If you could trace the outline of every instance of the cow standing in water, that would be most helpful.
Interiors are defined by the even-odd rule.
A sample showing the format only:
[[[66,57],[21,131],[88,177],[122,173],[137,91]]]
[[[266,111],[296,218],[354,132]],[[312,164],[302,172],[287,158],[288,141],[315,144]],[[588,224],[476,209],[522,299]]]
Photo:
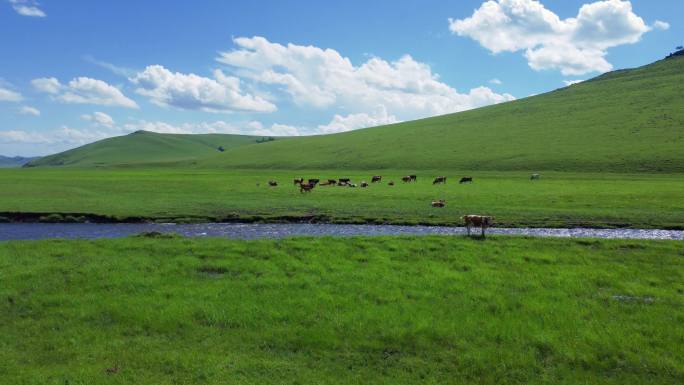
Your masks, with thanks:
[[[481,235],[483,239],[485,236],[485,231],[487,227],[491,227],[493,223],[494,218],[490,216],[474,215],[465,215],[463,218],[465,222],[466,227],[468,236],[472,235],[471,234],[471,227],[475,226],[477,227],[481,227]]]

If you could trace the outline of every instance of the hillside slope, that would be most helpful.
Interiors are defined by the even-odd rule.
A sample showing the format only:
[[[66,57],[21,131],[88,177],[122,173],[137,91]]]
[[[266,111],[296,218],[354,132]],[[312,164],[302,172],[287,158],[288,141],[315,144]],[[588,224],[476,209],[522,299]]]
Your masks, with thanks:
[[[74,166],[83,167],[150,164],[191,161],[220,153],[218,148],[222,147],[226,150],[249,144],[254,144],[257,137],[239,135],[215,134],[192,135],[186,134],[163,134],[143,131],[139,131],[128,135],[106,139],[57,154],[37,159],[29,163],[29,167],[48,166]]]
[[[204,167],[296,169],[391,169],[530,170],[598,171],[633,172],[684,172],[684,57],[677,56],[635,69],[612,72],[582,83],[544,94],[512,102],[454,114],[332,135],[294,138],[272,142],[257,147],[237,148],[199,162]]]

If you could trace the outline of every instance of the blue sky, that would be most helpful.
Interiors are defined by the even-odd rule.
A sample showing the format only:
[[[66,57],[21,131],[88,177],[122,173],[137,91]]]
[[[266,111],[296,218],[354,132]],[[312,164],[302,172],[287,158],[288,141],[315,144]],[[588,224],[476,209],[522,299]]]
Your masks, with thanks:
[[[684,42],[684,27],[677,23],[684,11],[684,0],[591,1],[587,0],[348,1],[332,3],[317,1],[184,2],[180,1],[65,1],[0,0],[0,155],[42,155],[140,129],[182,133],[220,132],[265,135],[304,135],[337,132],[463,110],[549,91],[612,69],[638,66],[660,59]]]

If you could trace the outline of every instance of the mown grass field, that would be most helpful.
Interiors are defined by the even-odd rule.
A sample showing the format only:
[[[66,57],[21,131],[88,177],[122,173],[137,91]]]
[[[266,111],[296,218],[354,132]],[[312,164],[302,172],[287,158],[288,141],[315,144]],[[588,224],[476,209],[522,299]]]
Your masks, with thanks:
[[[140,217],[164,221],[279,220],[310,220],[353,223],[460,224],[461,215],[474,213],[494,215],[499,226],[531,226],[554,227],[576,226],[603,227],[684,228],[684,175],[605,174],[542,172],[541,181],[530,181],[528,172],[456,172],[450,171],[418,172],[418,183],[403,184],[399,177],[409,172],[383,170],[378,173],[384,177],[383,182],[365,189],[341,187],[319,187],[309,194],[301,194],[291,181],[296,176],[327,178],[351,177],[355,182],[369,181],[374,172],[309,171],[226,171],[191,169],[84,169],[41,169],[0,170],[0,212],[85,213],[123,217]],[[447,185],[432,186],[432,178],[437,175],[448,175]],[[445,198],[448,205],[443,209],[430,208],[430,201]],[[458,177],[471,174],[476,180],[473,184],[458,185]],[[279,181],[279,187],[271,188],[266,184],[271,178]],[[395,180],[396,186],[387,186],[388,180]]]
[[[484,241],[462,237],[291,239],[272,241],[251,241],[131,238],[91,241],[0,242],[0,377],[2,384],[369,384],[681,384],[684,380],[684,243],[661,241],[611,241],[491,237]]]

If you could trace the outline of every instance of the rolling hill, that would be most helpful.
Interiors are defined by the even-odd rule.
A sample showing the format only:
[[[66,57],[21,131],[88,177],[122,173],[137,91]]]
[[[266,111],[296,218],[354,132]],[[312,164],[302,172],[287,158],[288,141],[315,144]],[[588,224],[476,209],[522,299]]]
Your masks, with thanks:
[[[543,94],[511,102],[448,115],[330,135],[288,138],[257,144],[255,137],[230,135],[176,135],[141,132],[101,141],[31,162],[30,166],[107,166],[193,163],[205,168],[283,169],[331,169],[472,170],[532,170],[638,172],[684,172],[684,56],[674,55],[663,60],[635,69],[614,71],[584,82]],[[225,152],[218,152],[217,146],[224,146]]]
[[[73,149],[68,151],[37,159],[29,163],[28,167],[51,166],[73,166],[82,167],[105,166],[146,165],[165,163],[188,162],[220,153],[219,146],[226,150],[249,144],[256,143],[257,137],[239,135],[219,134],[163,134],[144,131],[138,131],[128,135],[106,139]]]
[[[533,97],[455,114],[331,135],[284,139],[263,145],[236,148],[199,163],[206,167],[294,169],[377,169],[434,170],[443,169],[466,170],[531,170],[649,172],[684,172],[684,56],[675,56],[640,68],[611,72],[585,82]]]

